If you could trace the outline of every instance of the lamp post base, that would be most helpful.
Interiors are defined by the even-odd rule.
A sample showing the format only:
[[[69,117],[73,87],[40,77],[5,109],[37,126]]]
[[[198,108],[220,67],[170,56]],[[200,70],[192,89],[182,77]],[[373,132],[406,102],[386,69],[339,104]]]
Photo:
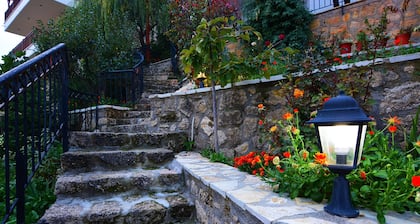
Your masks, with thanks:
[[[327,206],[324,207],[324,211],[333,215],[344,217],[353,218],[359,216],[359,211],[353,207],[351,200],[350,190],[348,181],[343,173],[339,173],[339,176],[335,178],[334,183],[332,195],[330,202]]]

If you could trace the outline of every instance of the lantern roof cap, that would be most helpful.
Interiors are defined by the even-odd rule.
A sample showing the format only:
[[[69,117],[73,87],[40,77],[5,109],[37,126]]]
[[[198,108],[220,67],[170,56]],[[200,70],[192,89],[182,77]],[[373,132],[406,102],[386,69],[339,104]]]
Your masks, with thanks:
[[[313,119],[306,123],[321,124],[344,123],[366,123],[371,121],[371,120],[360,107],[356,100],[352,97],[345,95],[343,91],[340,91],[340,94],[337,96],[332,98],[325,103],[322,109],[318,111],[317,116]]]

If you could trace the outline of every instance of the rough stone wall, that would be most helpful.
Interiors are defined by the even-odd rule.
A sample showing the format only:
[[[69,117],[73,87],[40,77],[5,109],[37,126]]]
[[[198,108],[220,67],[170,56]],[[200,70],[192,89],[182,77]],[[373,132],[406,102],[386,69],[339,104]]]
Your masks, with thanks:
[[[367,26],[363,23],[366,17],[372,23],[379,20],[383,10],[386,6],[393,5],[399,7],[400,9],[402,0],[361,0],[343,7],[339,7],[316,15],[312,24],[311,28],[313,32],[326,35],[331,34],[337,34],[346,31],[350,35],[345,38],[351,38],[355,41],[357,33],[361,30],[366,30]],[[420,25],[420,0],[411,0],[408,9],[406,13],[405,22],[407,25],[411,24],[415,26]],[[389,23],[387,29],[388,33],[391,37],[387,45],[393,45],[393,41],[400,28],[400,23],[401,17],[399,13],[389,13],[388,16]],[[420,32],[414,32],[411,37],[411,41],[416,42],[420,42]]]
[[[258,130],[258,116],[257,105],[262,102],[267,108],[267,118],[280,119],[287,109],[285,99],[279,97],[276,93],[280,87],[278,85],[279,81],[273,81],[260,83],[244,85],[218,90],[217,95],[219,118],[219,139],[220,147],[226,156],[242,155],[251,150],[260,149]],[[417,109],[420,105],[420,61],[418,56],[417,60],[407,61],[398,63],[378,65],[375,70],[372,85],[372,97],[375,101],[370,114],[377,118],[377,122],[381,124],[381,119],[391,116],[400,116],[405,126],[409,127]],[[198,149],[209,148],[213,143],[213,128],[212,101],[210,88],[197,89],[197,93],[193,94],[179,93],[168,96],[151,97],[152,120],[157,128],[162,130],[167,129],[174,131],[185,131],[194,136],[195,145]],[[163,126],[159,125],[164,122]]]
[[[219,193],[215,191],[208,186],[204,184],[201,180],[196,178],[189,173],[184,171],[184,175],[186,186],[193,201],[196,209],[196,223],[206,223],[223,224],[227,223],[232,224],[249,223],[258,224],[262,223],[248,212],[240,207],[235,203],[230,200],[226,197],[224,197]]]

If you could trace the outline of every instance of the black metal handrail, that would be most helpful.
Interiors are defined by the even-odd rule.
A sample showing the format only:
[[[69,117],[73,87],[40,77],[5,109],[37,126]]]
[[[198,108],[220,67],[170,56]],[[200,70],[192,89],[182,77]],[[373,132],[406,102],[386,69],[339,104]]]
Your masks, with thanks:
[[[87,131],[93,131],[98,129],[99,109],[98,107],[100,102],[100,98],[97,94],[81,92],[73,89],[69,87],[69,105],[68,118],[69,122],[68,126],[70,131],[78,131],[82,130]]]
[[[109,99],[114,100],[113,104],[125,104],[130,102],[135,105],[136,99],[140,99],[143,92],[144,87],[144,83],[143,70],[142,65],[144,61],[144,57],[142,53],[136,52],[139,59],[138,63],[134,67],[130,69],[122,70],[115,70],[103,72],[99,74],[98,79],[98,89],[99,95],[103,98],[100,100]]]
[[[68,79],[68,64],[65,44],[59,44],[0,76],[0,110],[4,115],[1,119],[0,134],[4,141],[0,153],[4,165],[4,169],[5,183],[5,194],[1,196],[0,202],[5,204],[5,212],[1,211],[2,223],[6,222],[15,211],[18,224],[25,223],[25,189],[40,166],[54,141],[62,137],[63,151],[68,151],[67,125]]]

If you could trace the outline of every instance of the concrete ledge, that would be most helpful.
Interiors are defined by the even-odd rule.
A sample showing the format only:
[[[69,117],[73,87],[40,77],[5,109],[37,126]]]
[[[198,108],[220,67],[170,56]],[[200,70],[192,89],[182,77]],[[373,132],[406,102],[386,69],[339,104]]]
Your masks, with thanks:
[[[376,213],[366,210],[360,210],[360,216],[356,218],[345,218],[331,215],[323,211],[324,203],[319,204],[307,199],[300,198],[292,199],[286,197],[282,197],[272,191],[271,187],[264,182],[259,177],[248,174],[230,166],[219,163],[213,163],[199,154],[194,152],[183,152],[176,156],[175,165],[182,167],[187,187],[196,207],[197,217],[199,223],[255,223],[274,224],[287,223],[294,224],[298,223],[329,224],[335,223],[348,224],[364,224],[377,223],[376,217]],[[401,214],[390,212],[386,217],[387,223],[396,224],[409,224],[420,223],[420,217],[410,213]]]

